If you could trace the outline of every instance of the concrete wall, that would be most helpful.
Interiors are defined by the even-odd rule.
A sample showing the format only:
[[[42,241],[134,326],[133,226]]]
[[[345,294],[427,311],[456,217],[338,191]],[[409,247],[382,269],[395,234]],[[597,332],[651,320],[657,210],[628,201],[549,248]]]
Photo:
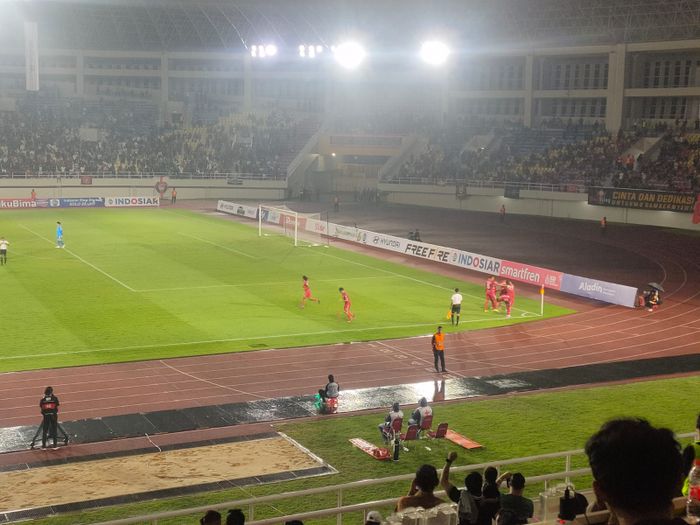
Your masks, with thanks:
[[[38,198],[79,197],[142,196],[156,196],[155,184],[161,179],[157,178],[131,179],[105,178],[93,178],[91,185],[81,185],[79,178],[64,178],[59,181],[53,178],[0,179],[0,198],[29,198],[32,188],[36,191]],[[252,199],[264,201],[281,200],[286,197],[286,180],[266,181],[259,180],[251,181],[242,181],[242,185],[230,185],[224,180],[165,179],[169,187],[164,197],[169,198],[172,187],[177,189],[178,199]]]
[[[588,205],[586,193],[545,192],[521,190],[520,199],[510,199],[503,197],[503,188],[468,188],[468,196],[461,200],[456,197],[454,186],[431,186],[388,184],[380,183],[379,190],[384,193],[386,202],[401,204],[497,213],[503,203],[509,216],[519,214],[598,221],[605,215],[610,222],[672,227],[700,232],[700,225],[693,224],[691,220],[692,214],[667,211],[653,211]]]

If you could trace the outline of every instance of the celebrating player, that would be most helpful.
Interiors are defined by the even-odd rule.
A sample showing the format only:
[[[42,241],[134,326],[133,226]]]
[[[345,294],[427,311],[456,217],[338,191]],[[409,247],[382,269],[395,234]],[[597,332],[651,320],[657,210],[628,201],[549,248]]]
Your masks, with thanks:
[[[308,277],[304,275],[303,278],[303,295],[301,303],[300,308],[304,308],[307,299],[320,304],[320,300],[318,298],[314,298],[311,291],[309,286]]]
[[[511,318],[511,310],[514,303],[515,297],[514,285],[508,278],[504,282],[498,283],[501,287],[500,295],[498,299],[498,303],[503,303],[506,307],[506,319]]]
[[[341,286],[339,289],[342,299],[344,303],[344,312],[347,318],[347,323],[351,322],[354,318],[354,314],[350,311],[351,306],[351,302],[349,297],[347,293]]]
[[[495,276],[491,275],[486,281],[485,286],[485,293],[486,299],[484,305],[484,312],[488,312],[489,308],[493,311],[497,311],[498,307],[496,294],[497,290],[497,285]]]

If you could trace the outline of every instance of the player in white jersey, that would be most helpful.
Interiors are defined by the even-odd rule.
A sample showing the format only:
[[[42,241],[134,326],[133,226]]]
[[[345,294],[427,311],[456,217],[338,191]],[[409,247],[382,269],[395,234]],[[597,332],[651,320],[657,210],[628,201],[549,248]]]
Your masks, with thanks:
[[[461,305],[463,298],[459,292],[459,288],[455,288],[454,293],[451,297],[451,304],[450,308],[451,312],[451,317],[452,325],[456,326],[459,324],[461,309]]]
[[[0,237],[0,265],[6,265],[7,263],[7,250],[8,246],[10,243],[4,237]]]

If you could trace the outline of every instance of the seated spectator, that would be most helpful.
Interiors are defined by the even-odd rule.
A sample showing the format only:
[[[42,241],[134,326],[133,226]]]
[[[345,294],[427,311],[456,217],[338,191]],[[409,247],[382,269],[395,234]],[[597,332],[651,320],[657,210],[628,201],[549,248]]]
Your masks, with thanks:
[[[441,487],[445,490],[450,500],[458,504],[458,515],[459,525],[490,525],[492,521],[486,521],[482,517],[482,508],[483,504],[482,489],[482,476],[477,472],[471,472],[465,478],[465,490],[460,490],[449,481],[450,467],[457,457],[457,453],[453,451],[448,455],[441,475],[440,482]]]
[[[679,443],[675,439],[672,431],[664,428],[654,428],[644,419],[618,419],[607,422],[588,441],[585,448],[593,475],[593,489],[597,500],[607,505],[618,518],[620,525],[641,525],[684,524],[684,519],[673,519],[673,497],[679,493],[682,482],[682,460]]]
[[[334,399],[338,398],[340,389],[339,385],[335,381],[334,377],[331,373],[328,377],[328,382],[323,389],[319,389],[318,392],[322,400],[325,402],[329,399]]]
[[[230,509],[227,514],[226,521],[226,525],[245,525],[245,517],[241,509]]]
[[[409,425],[420,425],[424,417],[427,416],[432,415],[432,408],[428,404],[427,399],[424,397],[419,400],[419,405],[417,409],[413,412],[409,421]]]
[[[205,513],[205,514],[200,520],[200,525],[221,525],[221,515],[218,511],[210,510]]]
[[[657,289],[653,289],[646,294],[645,295],[645,306],[650,312],[656,309],[662,303],[659,293]]]
[[[403,419],[404,415],[402,411],[400,410],[400,406],[398,402],[395,402],[392,406],[392,408],[386,417],[384,422],[378,426],[381,436],[386,442],[390,436],[391,432],[391,428],[392,424],[395,419],[399,418]]]
[[[497,522],[498,525],[514,525],[527,523],[529,518],[532,518],[534,511],[534,506],[531,500],[523,496],[525,484],[525,477],[520,473],[514,473],[507,478],[510,488],[509,493],[501,495],[500,500],[501,507],[498,513]]]
[[[417,470],[415,478],[412,481],[408,495],[401,497],[398,501],[396,511],[402,511],[408,508],[415,507],[420,507],[428,509],[445,502],[441,499],[433,495],[433,493],[439,482],[437,472],[434,466],[425,464]]]

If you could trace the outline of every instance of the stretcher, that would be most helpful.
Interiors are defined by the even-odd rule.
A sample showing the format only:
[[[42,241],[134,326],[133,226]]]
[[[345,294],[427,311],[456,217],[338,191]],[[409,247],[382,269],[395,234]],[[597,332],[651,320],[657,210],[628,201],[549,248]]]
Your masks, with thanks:
[[[462,447],[466,449],[477,449],[483,447],[482,445],[470,439],[465,437],[460,434],[448,429],[445,434],[445,438]]]
[[[379,447],[361,438],[351,438],[349,440],[351,444],[361,450],[375,459],[382,461],[389,460],[391,459],[391,453],[387,448]]]

